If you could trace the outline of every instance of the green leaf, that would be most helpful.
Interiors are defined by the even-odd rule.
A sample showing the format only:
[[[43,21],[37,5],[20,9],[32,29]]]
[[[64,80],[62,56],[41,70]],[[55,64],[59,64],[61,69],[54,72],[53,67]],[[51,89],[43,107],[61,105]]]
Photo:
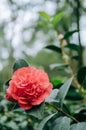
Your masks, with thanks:
[[[11,111],[18,113],[24,113],[26,112],[22,109],[20,108],[16,108],[18,109],[14,109]]]
[[[85,130],[86,128],[86,122],[83,122],[79,123],[71,125],[71,126],[70,130]]]
[[[58,86],[62,84],[62,80],[61,79],[53,78],[52,77],[51,81],[55,88],[55,86]]]
[[[49,21],[50,21],[50,15],[43,11],[40,11],[39,14],[44,18]]]
[[[64,99],[66,96],[72,82],[73,78],[73,77],[69,79],[60,87],[57,97],[59,99],[60,99],[62,105],[64,100]]]
[[[82,84],[83,88],[86,89],[86,75],[85,77]]]
[[[45,103],[42,103],[41,105],[33,107],[31,110],[26,111],[28,115],[30,115],[39,119],[42,119],[44,114],[44,109]]]
[[[79,45],[73,44],[74,43],[70,44],[69,44],[64,47],[71,49],[72,50],[79,51],[80,50]]]
[[[72,30],[74,31],[70,31],[65,34],[63,38],[64,39],[66,39],[73,35],[75,33],[80,31],[78,30]]]
[[[61,48],[58,47],[54,45],[51,45],[44,47],[53,51],[55,51],[61,53]]]
[[[64,64],[54,63],[56,64],[51,64],[50,67],[52,69],[59,67],[59,68],[62,67],[60,68],[68,67],[68,64]]]
[[[57,118],[53,124],[52,126],[52,130],[70,130],[70,118],[66,117],[59,117],[61,118]]]
[[[11,80],[8,80],[3,86],[5,92],[6,90],[9,86],[9,81]]]
[[[54,113],[54,114],[48,116],[43,119],[39,125],[37,130],[42,130],[45,125],[47,122],[48,121],[58,113]]]
[[[77,75],[78,82],[81,84],[83,84],[84,80],[86,76],[86,67],[83,67],[79,69]]]
[[[45,26],[45,21],[39,21],[38,24],[40,26],[45,27],[48,25]]]
[[[27,128],[28,122],[26,121],[27,120],[23,121],[20,123],[19,124],[19,128],[25,130],[26,126]],[[29,128],[28,127],[28,129],[29,129]]]
[[[7,120],[7,116],[3,115],[4,116],[0,116],[0,124],[2,124],[6,122]],[[0,105],[0,107],[1,107],[1,106]]]
[[[53,89],[50,95],[45,101],[46,102],[48,102],[46,103],[57,101],[55,100],[57,96],[59,90],[57,89]]]
[[[19,130],[19,128],[17,124],[18,123],[13,122],[15,121],[9,121],[11,122],[7,122],[6,125],[13,130]]]
[[[18,59],[20,60],[16,60],[16,62],[14,64],[13,68],[13,72],[17,70],[18,68],[27,67],[28,65],[28,63],[23,59]]]
[[[73,115],[79,122],[83,122],[86,121],[86,109],[81,109],[77,114],[77,112]]]
[[[72,56],[71,59],[79,60],[79,55],[75,55],[77,56]]]
[[[66,99],[69,100],[75,101],[80,100],[84,99],[83,98],[80,92],[79,93],[79,89],[78,91],[74,86],[71,86],[67,94]]]
[[[60,13],[56,15],[52,21],[53,25],[56,26],[60,20],[61,20],[64,15],[63,11],[62,13],[61,11]]]

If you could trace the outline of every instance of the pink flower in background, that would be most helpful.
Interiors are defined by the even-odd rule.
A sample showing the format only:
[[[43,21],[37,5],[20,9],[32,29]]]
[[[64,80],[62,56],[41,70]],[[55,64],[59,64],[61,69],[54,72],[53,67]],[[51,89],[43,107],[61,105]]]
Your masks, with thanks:
[[[17,101],[21,108],[26,109],[24,110],[28,110],[30,109],[34,106],[40,105],[50,94],[52,90],[53,86],[50,82],[48,77],[47,73],[42,70],[39,70],[33,67],[22,67],[15,71],[11,80],[9,83],[9,86],[6,91],[6,96],[7,100],[14,102]]]

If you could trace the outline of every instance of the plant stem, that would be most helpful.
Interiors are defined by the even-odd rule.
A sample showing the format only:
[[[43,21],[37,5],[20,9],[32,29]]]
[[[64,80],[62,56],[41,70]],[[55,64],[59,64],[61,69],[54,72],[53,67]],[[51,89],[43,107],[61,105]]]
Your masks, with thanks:
[[[81,6],[82,2],[79,0],[74,1],[75,5],[74,6],[73,1],[67,0],[66,0],[67,4],[68,2],[69,4],[73,9],[73,13],[74,13],[76,18],[77,30],[79,30],[78,33],[78,41],[80,50],[78,54],[79,54],[79,66],[80,68],[83,64],[83,56],[82,52],[83,50],[81,42],[80,33],[80,20],[81,12],[80,12],[82,5]],[[76,2],[76,3],[75,4],[75,2]]]
[[[64,111],[60,108],[51,103],[48,104],[50,105],[54,108],[59,112],[63,113],[63,114],[71,119],[77,123],[79,123],[79,121],[75,118]]]
[[[65,64],[68,64],[68,68],[72,77],[74,77],[73,81],[75,88],[79,89],[79,90],[83,97],[85,97],[84,94],[84,90],[80,84],[78,82],[74,74],[73,70],[70,65],[69,62],[69,56],[65,53],[64,49],[63,40],[60,41],[61,43],[60,42],[61,46],[62,56]]]
[[[81,5],[80,0],[77,0],[76,3],[77,7],[76,5],[76,19],[77,17],[76,21],[77,25],[77,29],[79,30],[78,35],[78,40],[80,49],[79,54],[79,66],[81,67],[83,63],[81,62],[83,62],[82,59],[82,48],[80,34],[80,11]]]

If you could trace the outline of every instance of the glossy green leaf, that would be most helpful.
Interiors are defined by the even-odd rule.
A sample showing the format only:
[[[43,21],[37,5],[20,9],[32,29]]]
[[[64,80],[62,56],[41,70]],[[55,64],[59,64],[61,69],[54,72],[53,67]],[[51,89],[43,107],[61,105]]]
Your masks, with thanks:
[[[26,111],[28,115],[30,115],[39,119],[42,119],[44,115],[44,108],[45,104],[43,102],[41,105],[33,107],[33,108],[28,111]]]
[[[81,67],[83,68],[80,68],[77,74],[77,78],[79,83],[82,84],[83,84],[84,80],[86,76],[86,67]]]
[[[61,53],[61,48],[58,47],[54,45],[49,45],[44,48],[49,49],[51,50],[54,51]]]
[[[63,12],[59,13],[54,17],[54,19],[52,21],[52,22],[55,27],[62,18],[63,18],[64,14]]]
[[[64,100],[64,99],[66,96],[72,82],[73,78],[73,77],[69,79],[60,87],[57,97],[59,100],[60,98],[61,104],[62,104]]]
[[[8,80],[3,86],[5,92],[6,90],[9,86],[9,81],[11,80]]]
[[[16,60],[16,62],[14,64],[13,68],[13,72],[17,70],[18,68],[27,67],[28,65],[28,63],[23,59],[18,59],[20,60]]]
[[[74,31],[70,31],[65,34],[63,38],[64,39],[66,39],[73,35],[75,33],[80,31],[78,30],[72,30]]]
[[[39,14],[44,18],[49,21],[50,21],[50,15],[43,11],[40,11]]]
[[[62,67],[60,68],[68,67],[68,64],[64,64],[56,63],[55,64],[51,64],[50,67],[52,69],[59,67],[58,68]]]
[[[73,56],[70,58],[78,61],[79,59],[79,55],[74,55],[76,56]]]
[[[12,120],[12,121],[6,123],[6,126],[7,124],[8,128],[11,128],[13,130],[19,130],[19,128],[17,124],[17,123]]]
[[[62,110],[68,114],[71,115],[71,112],[69,106],[67,106],[67,105],[63,103]],[[63,112],[62,114],[61,112],[60,115],[64,116]]]
[[[47,122],[48,121],[58,113],[54,113],[54,114],[48,116],[43,119],[39,125],[37,130],[43,130],[44,127]]]
[[[11,110],[14,112],[19,113],[25,113],[25,111],[19,107],[19,108]]]
[[[80,100],[84,99],[83,98],[79,90],[78,90],[73,86],[71,86],[66,96],[66,99],[69,100],[75,101]]]
[[[79,123],[71,125],[71,126],[70,130],[85,130],[86,128],[86,122],[83,122]]]
[[[64,47],[71,49],[72,50],[79,51],[80,50],[79,45],[75,44],[71,43],[73,44],[69,44]]]
[[[86,89],[86,75],[85,77],[82,84],[83,88]]]
[[[57,89],[53,89],[50,95],[45,101],[46,103],[47,101],[47,103],[56,101],[56,98],[59,90]],[[58,101],[57,100],[57,102],[58,102]]]
[[[28,124],[28,122],[26,121],[22,121],[24,122],[19,123],[19,127],[24,130],[25,128]],[[28,129],[29,129],[29,128],[28,127]]]
[[[86,121],[86,108],[84,109],[83,109],[78,112],[74,114],[74,116],[79,122],[83,122]]]
[[[7,116],[3,115],[4,116],[0,117],[0,124],[5,123],[7,120]]]
[[[70,118],[66,117],[59,117],[61,118],[57,118],[53,124],[52,126],[52,130],[70,130]]]

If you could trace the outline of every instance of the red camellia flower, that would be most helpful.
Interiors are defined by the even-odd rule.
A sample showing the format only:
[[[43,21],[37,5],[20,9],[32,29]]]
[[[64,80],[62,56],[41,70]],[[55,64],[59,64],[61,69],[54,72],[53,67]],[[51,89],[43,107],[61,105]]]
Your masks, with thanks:
[[[15,71],[11,80],[9,83],[9,86],[6,91],[6,99],[13,102],[17,101],[21,108],[26,109],[24,110],[28,110],[30,109],[34,106],[39,105],[49,96],[52,90],[53,85],[49,82],[49,79],[47,73],[42,70],[39,70],[33,67],[24,67],[20,68]]]

